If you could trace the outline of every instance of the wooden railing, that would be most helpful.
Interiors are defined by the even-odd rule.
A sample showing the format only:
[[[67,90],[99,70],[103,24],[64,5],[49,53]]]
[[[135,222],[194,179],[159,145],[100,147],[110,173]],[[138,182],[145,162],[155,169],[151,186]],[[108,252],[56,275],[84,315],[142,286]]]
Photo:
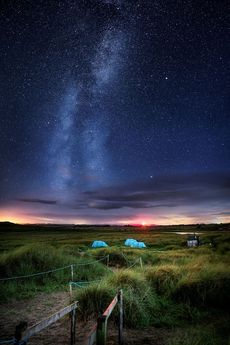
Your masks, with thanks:
[[[77,303],[79,302],[74,302],[74,303],[60,310],[59,311],[40,322],[29,328],[27,328],[27,324],[26,322],[22,322],[18,325],[16,326],[14,343],[15,345],[20,344],[26,344],[30,337],[38,333],[49,326],[57,321],[67,314],[71,312],[71,339],[70,343],[71,345],[75,345],[76,341],[75,335],[76,331],[76,313]]]
[[[123,293],[120,289],[110,304],[104,312],[103,314],[98,317],[97,321],[92,328],[86,339],[85,345],[93,345],[96,341],[96,345],[106,345],[107,333],[107,322],[116,305],[118,304],[119,312],[118,338],[118,344],[121,345],[123,344]]]
[[[20,322],[20,324],[16,326],[15,335],[12,341],[6,341],[6,343],[11,343],[17,345],[26,345],[29,339],[29,338],[33,336],[57,321],[67,314],[71,312],[71,334],[70,345],[76,345],[76,310],[79,302],[75,302],[70,305],[62,309],[40,322],[29,328],[27,328],[27,322]],[[109,305],[103,313],[103,314],[98,317],[97,321],[94,325],[86,338],[85,345],[92,345],[96,343],[96,345],[106,345],[107,333],[107,326],[108,320],[114,309],[118,304],[119,312],[118,335],[118,344],[123,345],[123,318],[124,314],[123,307],[123,293],[120,289]]]

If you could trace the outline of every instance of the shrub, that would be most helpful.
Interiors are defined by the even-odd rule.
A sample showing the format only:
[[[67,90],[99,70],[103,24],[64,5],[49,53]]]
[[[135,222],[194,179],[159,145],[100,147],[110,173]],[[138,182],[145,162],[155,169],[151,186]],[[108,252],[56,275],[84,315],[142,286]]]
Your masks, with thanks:
[[[149,281],[153,288],[155,288],[158,294],[162,295],[170,296],[175,289],[177,283],[181,275],[181,271],[180,270],[177,266],[173,265],[160,265],[162,266],[158,266],[155,268],[147,268],[144,273],[145,277],[146,277],[147,281]]]

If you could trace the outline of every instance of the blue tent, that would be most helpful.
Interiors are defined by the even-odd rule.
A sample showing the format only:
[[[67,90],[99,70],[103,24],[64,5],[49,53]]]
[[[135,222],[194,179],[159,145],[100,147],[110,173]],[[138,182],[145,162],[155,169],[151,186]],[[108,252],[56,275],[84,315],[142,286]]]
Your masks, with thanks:
[[[92,248],[94,248],[107,247],[108,245],[103,241],[94,241],[92,244]]]
[[[127,246],[130,246],[138,241],[134,239],[126,239],[125,243],[123,243]]]
[[[146,246],[144,242],[135,242],[137,243],[132,243],[131,246],[133,248],[146,248]]]

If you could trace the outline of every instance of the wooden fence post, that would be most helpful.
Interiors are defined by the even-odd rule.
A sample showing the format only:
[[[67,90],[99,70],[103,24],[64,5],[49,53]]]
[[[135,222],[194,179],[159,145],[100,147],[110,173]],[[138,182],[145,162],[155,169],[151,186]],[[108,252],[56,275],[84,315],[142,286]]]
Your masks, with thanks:
[[[71,281],[74,281],[74,266],[73,265],[69,266],[71,267]]]
[[[143,268],[142,258],[140,256],[140,266],[142,270]]]
[[[75,345],[76,341],[76,306],[71,312],[71,345]]]
[[[107,327],[107,316],[102,315],[98,317],[97,322],[97,328],[96,341],[96,345],[106,345]]]
[[[107,256],[107,268],[109,265],[109,253]]]
[[[123,291],[121,290],[119,290],[118,294],[118,298],[119,314],[119,326],[118,339],[118,343],[119,345],[123,345],[123,320],[124,316],[123,313]]]
[[[24,335],[28,325],[27,322],[23,321],[22,321],[16,326],[15,331],[15,343],[16,345],[19,344],[26,344],[25,342],[23,343],[21,342],[21,338],[22,339]]]

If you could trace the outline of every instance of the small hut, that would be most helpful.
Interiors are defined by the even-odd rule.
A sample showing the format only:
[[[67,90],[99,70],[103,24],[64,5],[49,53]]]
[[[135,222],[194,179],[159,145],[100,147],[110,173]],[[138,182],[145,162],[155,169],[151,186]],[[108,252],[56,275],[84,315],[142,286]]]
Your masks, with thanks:
[[[199,235],[198,237],[195,233],[192,235],[188,236],[187,241],[187,246],[190,247],[195,247],[199,246]]]

